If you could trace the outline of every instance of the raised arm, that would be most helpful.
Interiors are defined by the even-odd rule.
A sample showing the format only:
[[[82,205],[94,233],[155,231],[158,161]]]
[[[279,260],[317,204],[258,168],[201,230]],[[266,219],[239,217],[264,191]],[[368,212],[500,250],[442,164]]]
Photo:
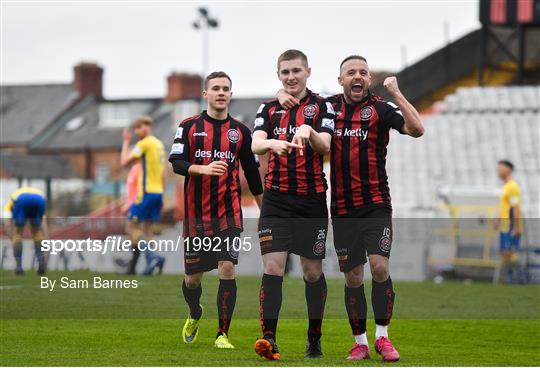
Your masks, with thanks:
[[[131,132],[129,128],[125,128],[123,132],[123,141],[121,153],[121,165],[123,166],[127,166],[132,163],[138,160],[140,158],[133,155],[130,151],[130,147],[129,147],[131,140],[131,136],[132,138]]]
[[[415,138],[424,135],[424,127],[422,123],[420,115],[413,105],[406,99],[399,89],[397,79],[396,77],[393,76],[385,78],[383,85],[388,92],[392,97],[394,101],[402,112],[404,120],[404,124],[401,132]]]

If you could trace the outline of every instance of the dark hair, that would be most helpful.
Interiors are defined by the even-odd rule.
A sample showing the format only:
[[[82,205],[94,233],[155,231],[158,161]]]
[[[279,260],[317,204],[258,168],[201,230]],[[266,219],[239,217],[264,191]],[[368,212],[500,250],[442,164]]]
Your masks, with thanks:
[[[503,164],[501,165],[507,166],[512,172],[514,169],[514,164],[508,160],[504,159],[498,161],[498,164]]]
[[[281,61],[285,61],[297,59],[301,59],[305,64],[307,68],[308,66],[308,61],[307,57],[302,51],[294,49],[290,49],[283,52],[278,58],[277,63],[278,71],[279,69],[280,63]]]
[[[231,79],[225,72],[221,71],[217,71],[211,73],[206,77],[204,81],[204,85],[205,89],[206,89],[210,80],[218,78],[227,78],[229,81],[232,88],[232,81]]]
[[[365,57],[358,55],[350,55],[343,60],[340,65],[340,71],[344,63],[350,60],[361,60],[367,63],[367,59]]]

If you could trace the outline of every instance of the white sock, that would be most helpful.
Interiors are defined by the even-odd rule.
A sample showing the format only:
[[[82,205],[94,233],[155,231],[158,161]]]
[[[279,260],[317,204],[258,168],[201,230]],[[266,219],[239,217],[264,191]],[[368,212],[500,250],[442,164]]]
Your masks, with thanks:
[[[367,334],[365,331],[363,334],[359,335],[354,335],[355,341],[358,345],[364,345],[368,346]]]
[[[388,325],[384,326],[376,324],[376,340],[380,337],[388,337]]]

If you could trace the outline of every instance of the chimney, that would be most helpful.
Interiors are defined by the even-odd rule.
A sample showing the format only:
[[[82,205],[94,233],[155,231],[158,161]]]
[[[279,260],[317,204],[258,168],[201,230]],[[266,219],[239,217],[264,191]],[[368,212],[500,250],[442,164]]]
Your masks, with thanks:
[[[78,92],[81,97],[92,96],[100,98],[102,97],[102,91],[103,69],[95,63],[87,62],[82,62],[75,66],[74,67],[74,75],[73,88]]]
[[[200,99],[202,92],[202,79],[199,75],[173,72],[167,78],[167,94],[165,98],[166,102],[174,102],[180,100],[193,98]]]

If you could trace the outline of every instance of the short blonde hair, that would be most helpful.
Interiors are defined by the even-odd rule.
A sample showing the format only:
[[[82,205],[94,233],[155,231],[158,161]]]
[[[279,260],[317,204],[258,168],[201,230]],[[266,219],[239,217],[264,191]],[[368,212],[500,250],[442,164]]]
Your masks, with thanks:
[[[150,116],[146,115],[142,115],[138,117],[134,120],[133,127],[137,127],[141,125],[147,125],[151,127],[153,126],[153,120]]]

